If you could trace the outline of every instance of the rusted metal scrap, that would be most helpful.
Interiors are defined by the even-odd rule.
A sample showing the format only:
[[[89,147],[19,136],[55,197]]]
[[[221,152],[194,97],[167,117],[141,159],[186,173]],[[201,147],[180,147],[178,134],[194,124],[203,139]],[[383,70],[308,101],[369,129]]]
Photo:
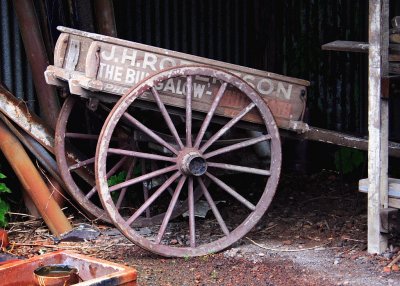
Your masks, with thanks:
[[[0,122],[0,148],[4,155],[7,159],[23,186],[24,188],[29,194],[50,230],[56,237],[72,229],[71,225],[59,206],[32,162],[19,141],[8,129],[3,122]]]
[[[24,130],[29,134],[44,147],[52,153],[54,152],[54,137],[52,134],[55,132],[50,128],[37,116],[29,111],[27,107],[24,102],[19,100],[10,93],[4,86],[0,84],[0,112],[7,116],[11,120]]]
[[[17,125],[51,153],[54,154],[54,132],[48,125],[44,123],[42,119],[30,111],[23,101],[21,101],[15,97],[2,85],[0,83],[0,112]],[[74,162],[79,162],[80,160],[78,156],[67,145],[68,153],[68,159]],[[88,181],[92,180],[92,176],[87,173],[85,169],[78,170],[77,174],[84,179]],[[49,162],[47,157],[45,160]]]

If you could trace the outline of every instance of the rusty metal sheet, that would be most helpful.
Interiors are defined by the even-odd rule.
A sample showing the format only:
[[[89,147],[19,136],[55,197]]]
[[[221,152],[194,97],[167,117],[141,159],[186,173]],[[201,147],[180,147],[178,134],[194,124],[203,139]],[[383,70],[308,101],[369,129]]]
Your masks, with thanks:
[[[24,102],[17,99],[6,89],[0,84],[0,112],[17,125],[51,153],[54,154],[54,144],[55,139],[53,134],[55,132],[49,127],[36,115],[30,112]],[[67,147],[68,160],[75,162],[79,162],[80,158],[70,146]],[[79,170],[78,175],[88,181],[92,180],[92,176],[84,171]]]
[[[56,77],[69,81],[69,87],[71,92],[84,97],[93,96],[88,91],[119,95],[123,94],[131,87],[146,77],[166,68],[190,64],[211,66],[228,71],[240,77],[250,84],[264,99],[271,110],[279,126],[285,128],[290,128],[290,122],[302,120],[306,99],[306,88],[309,82],[276,74],[177,52],[141,44],[105,36],[80,31],[63,27],[58,27],[64,34],[58,40],[65,42],[65,35],[69,35],[68,43],[69,48],[65,48],[65,44],[57,44],[55,54],[62,58],[62,53],[71,62],[71,38],[80,41],[79,58],[75,71],[67,71],[65,67],[65,60],[56,67],[48,67]],[[209,78],[195,78],[195,99],[199,105],[193,107],[199,111],[207,111],[213,94],[218,87],[217,83]],[[162,89],[166,89],[171,92],[162,92],[165,96],[169,96],[171,105],[183,108],[183,85],[178,79],[167,83]],[[224,97],[225,106],[220,109],[219,115],[231,117],[239,107],[243,107],[242,97],[234,91],[228,91],[228,95]],[[255,121],[247,118],[251,122]]]
[[[53,153],[54,149],[54,140],[53,131],[38,117],[35,114],[31,113],[23,101],[21,101],[16,98],[6,89],[0,84],[0,111],[4,114],[11,120],[29,134],[44,147],[48,150]]]

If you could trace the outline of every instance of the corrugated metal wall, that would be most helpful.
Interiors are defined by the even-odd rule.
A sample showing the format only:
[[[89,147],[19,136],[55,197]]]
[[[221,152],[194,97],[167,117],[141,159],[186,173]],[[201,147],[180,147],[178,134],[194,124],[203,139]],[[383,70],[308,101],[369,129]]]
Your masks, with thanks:
[[[17,97],[24,100],[30,109],[34,111],[35,101],[34,90],[31,71],[28,62],[27,62],[23,45],[20,35],[18,24],[12,5],[11,1],[5,0],[0,0],[0,45],[1,49],[0,58],[0,81]]]
[[[346,40],[367,41],[368,17],[368,0],[200,0],[119,0],[114,2],[115,13],[119,37],[143,43],[211,58],[305,79],[312,82],[308,92],[309,125],[362,135],[367,133],[367,55],[321,51],[321,45],[337,39]],[[1,0],[1,34],[0,43],[2,50],[0,62],[0,78],[17,96],[25,100],[33,107],[33,87],[28,65],[25,58],[11,1]],[[95,31],[91,1],[63,0],[47,0],[42,2],[47,12],[47,18],[53,38],[57,38],[56,25],[64,25],[88,31]],[[391,112],[392,137],[400,139],[400,116]],[[392,1],[391,10],[392,16],[400,13],[400,1]]]
[[[125,1],[114,1],[119,36],[126,39],[256,68],[309,80],[311,84],[308,95],[309,123],[315,126],[362,135],[367,133],[367,56],[358,54],[321,51],[321,45],[338,39],[345,40],[368,41],[368,0],[277,0],[273,1],[253,0],[220,0],[184,1],[180,0],[162,1],[147,1],[143,0]],[[392,15],[400,11],[399,1],[392,1]]]

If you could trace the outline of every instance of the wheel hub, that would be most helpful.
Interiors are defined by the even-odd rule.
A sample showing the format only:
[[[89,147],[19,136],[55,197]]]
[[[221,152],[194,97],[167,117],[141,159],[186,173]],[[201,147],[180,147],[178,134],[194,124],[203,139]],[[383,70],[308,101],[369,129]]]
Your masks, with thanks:
[[[206,173],[207,169],[207,165],[206,161],[200,153],[196,150],[190,149],[186,149],[188,150],[183,150],[181,154],[178,157],[178,164],[182,172],[187,175],[200,176],[204,175]]]

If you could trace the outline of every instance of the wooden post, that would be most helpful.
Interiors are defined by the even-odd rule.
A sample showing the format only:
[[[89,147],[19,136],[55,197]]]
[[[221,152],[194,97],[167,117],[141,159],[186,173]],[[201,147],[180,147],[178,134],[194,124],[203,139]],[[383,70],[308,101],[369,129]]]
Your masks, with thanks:
[[[381,232],[381,221],[380,214],[382,208],[387,208],[388,204],[388,109],[388,105],[387,101],[381,99],[382,87],[382,78],[388,75],[388,44],[389,0],[369,0],[369,76],[368,99],[369,117],[368,121],[369,131],[368,160],[368,176],[369,180],[368,203],[368,253],[383,253],[387,247],[387,240]]]

